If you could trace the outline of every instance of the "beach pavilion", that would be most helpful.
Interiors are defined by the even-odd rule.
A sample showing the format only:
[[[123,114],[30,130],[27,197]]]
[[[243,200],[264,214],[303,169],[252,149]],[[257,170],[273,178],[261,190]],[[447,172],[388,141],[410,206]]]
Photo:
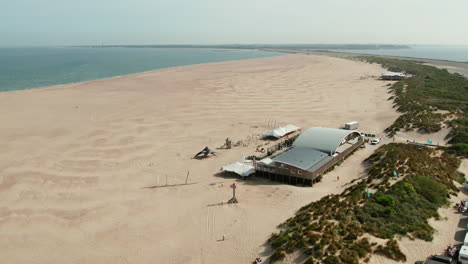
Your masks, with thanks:
[[[364,143],[364,138],[358,131],[330,128],[314,127],[306,130],[296,139],[290,148],[276,156],[266,158],[256,163],[256,175],[262,177],[268,178],[272,180],[283,182],[290,184],[299,184],[312,186],[319,176],[338,162],[343,159],[357,148]]]

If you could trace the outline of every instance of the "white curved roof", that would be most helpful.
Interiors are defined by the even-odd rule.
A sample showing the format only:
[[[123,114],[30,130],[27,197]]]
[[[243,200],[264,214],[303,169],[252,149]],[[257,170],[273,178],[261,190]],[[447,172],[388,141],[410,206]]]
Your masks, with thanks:
[[[347,136],[353,133],[359,133],[359,132],[351,130],[338,129],[330,128],[314,127],[306,130],[294,141],[293,146],[296,147],[300,147],[311,148],[333,154],[335,153],[337,148],[342,144]]]

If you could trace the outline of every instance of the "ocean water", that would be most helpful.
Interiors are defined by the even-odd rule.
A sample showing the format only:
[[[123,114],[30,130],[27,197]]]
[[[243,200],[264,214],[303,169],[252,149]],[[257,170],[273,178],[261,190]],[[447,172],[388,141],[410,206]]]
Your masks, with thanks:
[[[369,50],[355,50],[342,49],[332,50],[335,51],[353,53],[381,55],[396,56],[416,58],[432,59],[441,60],[445,60],[463,62],[468,62],[468,46],[451,46],[429,45],[414,45],[407,49],[391,49]]]
[[[76,48],[43,47],[39,48],[0,48],[0,92],[78,82],[100,79],[123,75],[180,66],[216,62],[276,56],[284,55],[283,53],[249,50],[203,49],[165,49],[143,48]]]
[[[271,52],[255,50],[213,49],[129,48],[78,48],[42,47],[40,48],[0,48],[0,92],[25,89],[100,79],[123,75],[179,66],[215,62],[285,55],[284,53]],[[344,52],[432,59],[468,62],[468,46],[441,46],[415,45],[408,49],[383,49],[375,50],[337,49],[331,50]]]

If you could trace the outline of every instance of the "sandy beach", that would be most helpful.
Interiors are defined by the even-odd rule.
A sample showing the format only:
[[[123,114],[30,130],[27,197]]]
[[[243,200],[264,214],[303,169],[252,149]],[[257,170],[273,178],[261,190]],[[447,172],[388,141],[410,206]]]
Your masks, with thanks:
[[[300,207],[331,193],[340,193],[351,180],[366,176],[362,161],[374,151],[376,145],[359,150],[312,188],[286,185],[259,179],[244,180],[216,175],[221,166],[240,161],[242,156],[253,154],[256,146],[265,142],[258,140],[258,136],[270,129],[272,121],[278,125],[293,124],[305,128],[313,126],[338,127],[349,121],[360,121],[360,131],[380,135],[384,143],[392,140],[384,137],[383,130],[398,117],[387,92],[389,82],[376,80],[384,70],[380,66],[333,57],[297,54],[285,56],[180,67],[95,81],[37,89],[0,93],[0,187],[0,247],[4,263],[249,263],[255,258],[268,256],[269,250],[265,243],[270,234],[276,231],[276,226],[293,215]],[[434,250],[419,241],[404,241],[401,245],[409,260],[422,259]],[[237,193],[240,203],[233,205],[216,205],[231,198],[230,186],[234,181],[238,186]],[[218,154],[203,161],[191,158],[207,145]],[[227,137],[246,144],[229,150],[218,149]],[[434,226],[443,230],[460,220],[447,214],[448,221],[434,221]],[[454,238],[452,232],[440,232],[436,238],[441,244]],[[426,135],[412,134],[410,139],[426,141]],[[422,245],[416,254],[408,253],[415,243]],[[377,257],[375,263],[394,263]],[[397,140],[406,141],[405,135],[399,135]],[[148,188],[167,184],[176,186]],[[465,162],[462,168],[467,174],[467,166]],[[184,185],[189,171],[188,184]]]

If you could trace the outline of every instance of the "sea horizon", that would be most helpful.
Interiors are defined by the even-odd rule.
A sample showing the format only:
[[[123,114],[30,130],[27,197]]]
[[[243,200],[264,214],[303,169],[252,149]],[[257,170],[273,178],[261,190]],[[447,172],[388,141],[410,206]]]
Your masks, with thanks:
[[[263,47],[256,48],[252,45],[243,46],[239,48],[227,45],[214,46],[174,45],[170,48],[163,46],[140,46],[136,47],[114,45],[116,46],[79,46],[5,47],[0,47],[0,59],[4,62],[0,67],[0,92],[22,90],[106,79],[121,76],[177,67],[219,62],[287,55],[286,53],[269,50]],[[459,62],[468,62],[468,45],[412,45],[407,48],[396,48],[391,45],[386,45],[392,48],[372,49],[327,49],[332,52],[338,52],[402,57],[420,59],[426,59]],[[298,49],[298,51],[313,51],[314,49]]]
[[[113,48],[99,49],[95,48],[54,46],[46,47],[0,47],[0,60],[4,62],[0,66],[0,92],[42,88],[53,86],[99,80],[140,73],[177,67],[249,59],[288,55],[285,53],[255,50],[230,50],[223,51],[219,49],[168,49],[151,49],[131,48],[119,49]]]

